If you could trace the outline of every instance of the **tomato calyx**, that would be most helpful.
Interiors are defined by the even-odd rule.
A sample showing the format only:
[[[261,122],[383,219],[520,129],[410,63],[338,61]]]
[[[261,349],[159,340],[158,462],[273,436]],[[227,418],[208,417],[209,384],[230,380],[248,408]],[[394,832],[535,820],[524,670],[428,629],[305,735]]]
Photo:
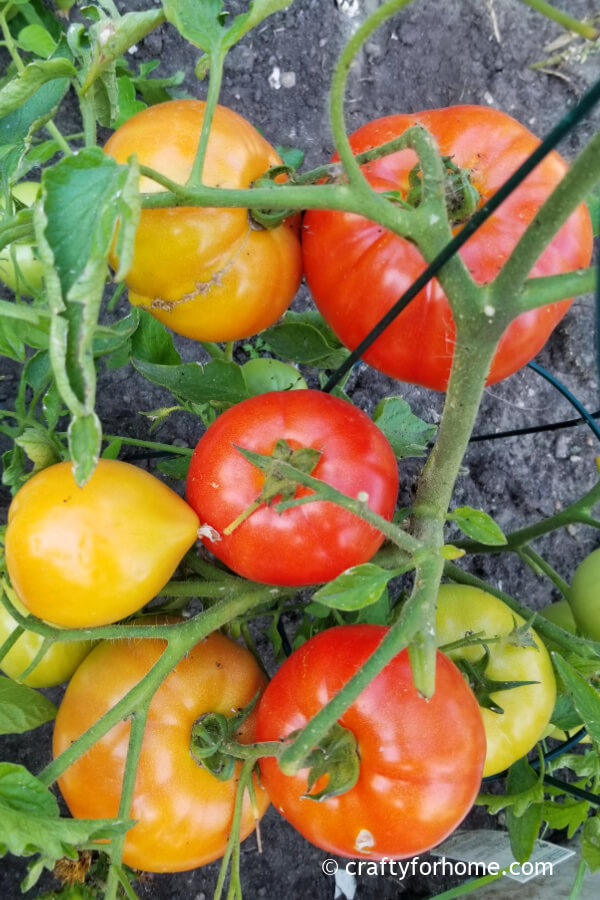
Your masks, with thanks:
[[[228,717],[220,713],[211,712],[204,714],[198,718],[192,727],[190,743],[190,751],[193,758],[202,766],[207,769],[220,781],[228,781],[234,776],[236,763],[238,758],[235,754],[236,738],[243,723],[253,711],[259,696],[258,692],[247,705],[239,710],[235,715]]]
[[[470,170],[460,167],[453,162],[452,157],[446,156],[442,158],[445,172],[445,201],[451,225],[456,226],[468,220],[477,209],[481,199],[480,193],[472,183],[470,177]],[[406,209],[415,209],[421,204],[423,187],[422,178],[422,172],[420,164],[416,164],[410,171],[408,176],[409,188],[405,195],[395,190],[384,192],[383,196]]]
[[[319,461],[322,452],[317,449],[310,447],[300,447],[293,450],[285,439],[281,439],[276,442],[271,455],[262,454],[234,445],[237,450],[250,462],[265,473],[265,482],[259,495],[240,515],[223,530],[224,535],[229,535],[256,510],[265,503],[268,507],[275,503],[286,503],[294,499],[298,486],[297,482],[280,472],[280,463],[287,463],[293,466],[305,474],[311,474]]]
[[[303,764],[309,768],[307,790],[303,797],[316,801],[323,801],[351,790],[358,781],[360,766],[357,738],[350,730],[336,723],[318,744],[311,750]],[[318,780],[324,776],[328,778],[326,784],[315,793],[311,793]],[[300,732],[296,731],[289,735],[290,740]]]
[[[261,209],[248,209],[248,215],[251,227],[269,229],[277,227],[287,218],[296,214],[298,210],[292,209]],[[295,168],[284,163],[272,167],[252,183],[251,188],[276,188],[278,183],[285,183],[289,184],[294,182]]]
[[[489,678],[486,673],[490,658],[490,653],[487,645],[483,644],[484,654],[478,661],[472,662],[465,658],[454,659],[455,663],[466,678],[478,702],[479,706],[498,714],[503,714],[504,710],[492,695],[504,691],[528,685],[538,684],[540,682],[524,680],[499,681]]]

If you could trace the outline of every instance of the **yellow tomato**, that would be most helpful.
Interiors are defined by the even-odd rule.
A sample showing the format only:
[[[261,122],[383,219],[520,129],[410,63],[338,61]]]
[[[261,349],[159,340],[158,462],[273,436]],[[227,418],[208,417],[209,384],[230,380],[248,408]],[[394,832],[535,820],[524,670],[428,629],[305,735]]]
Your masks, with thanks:
[[[177,872],[201,866],[223,855],[230,833],[239,774],[239,763],[233,779],[220,781],[194,758],[189,747],[193,725],[206,713],[214,712],[229,716],[246,705],[263,689],[267,680],[251,653],[216,631],[195,646],[170,673],[152,698],[142,745],[130,815],[138,823],[126,834],[123,861],[130,866],[151,872]],[[54,756],[58,755],[142,679],[164,651],[165,641],[158,639],[102,641],[81,665],[70,682],[56,718],[53,742]],[[83,819],[112,817],[118,814],[131,722],[123,719],[59,777],[59,787],[73,815]],[[257,825],[247,793],[244,798],[240,829],[243,840]],[[257,711],[253,710],[235,735],[242,744],[254,741]],[[257,814],[260,818],[269,804],[267,792],[254,781]]]
[[[551,661],[545,646],[532,628],[527,629],[536,646],[520,646],[508,639],[508,635],[526,622],[502,601],[489,593],[472,586],[447,584],[440,587],[436,618],[437,640],[439,648],[474,634],[481,634],[489,639],[489,659],[485,672],[486,677],[495,681],[532,681],[536,683],[494,692],[490,696],[504,712],[498,713],[486,708],[481,708],[487,739],[487,752],[483,776],[494,775],[504,770],[529,752],[543,735],[553,712],[556,696],[556,684]],[[485,652],[481,644],[449,650],[448,654],[455,662],[463,659],[473,663],[481,659]]]
[[[301,257],[297,217],[269,230],[252,223],[246,209],[172,207],[143,210],[136,234],[133,264],[126,277],[131,304],[147,308],[155,317],[179,334],[198,340],[223,341],[248,337],[262,330],[282,315],[297,291],[301,277]],[[105,146],[105,152],[123,164],[135,153],[139,163],[154,169],[178,183],[185,184],[191,173],[204,117],[205,102],[185,98],[152,106],[138,113],[117,129]],[[276,153],[254,127],[233,111],[218,105],[212,124],[202,178],[206,185],[227,188],[246,188],[269,168],[282,162]],[[144,193],[165,190],[149,178],[141,177],[140,188]],[[110,264],[118,266],[114,254]]]
[[[199,522],[195,513],[178,495],[149,473],[127,463],[111,460],[100,460],[91,478],[81,489],[74,480],[70,462],[58,463],[37,473],[18,491],[9,509],[5,546],[7,567],[14,588],[21,602],[36,616],[59,626],[82,627],[108,624],[131,614],[151,600],[170,578],[184,554],[194,543]]]

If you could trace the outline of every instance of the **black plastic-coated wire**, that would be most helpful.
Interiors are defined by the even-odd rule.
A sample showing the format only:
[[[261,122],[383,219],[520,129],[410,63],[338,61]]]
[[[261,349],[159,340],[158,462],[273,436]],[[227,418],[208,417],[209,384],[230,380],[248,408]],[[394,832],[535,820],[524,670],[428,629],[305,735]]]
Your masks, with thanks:
[[[580,414],[596,438],[600,441],[600,428],[592,416],[583,405],[565,385],[558,379],[538,364],[534,362],[529,362],[528,367],[541,376],[556,388]]]
[[[547,135],[536,149],[504,183],[499,189],[467,222],[461,230],[440,252],[408,289],[348,356],[340,366],[333,371],[322,390],[328,392],[332,390],[375,341],[447,262],[540,162],[588,113],[600,100],[600,79],[584,95],[579,103],[569,111]]]

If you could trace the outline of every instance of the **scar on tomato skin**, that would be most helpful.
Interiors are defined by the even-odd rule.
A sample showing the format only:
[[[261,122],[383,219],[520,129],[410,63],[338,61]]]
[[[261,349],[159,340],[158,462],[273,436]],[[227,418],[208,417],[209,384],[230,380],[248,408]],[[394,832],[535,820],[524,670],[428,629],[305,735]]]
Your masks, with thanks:
[[[247,231],[239,246],[230,259],[221,269],[214,273],[208,281],[199,281],[195,283],[195,289],[191,292],[183,294],[181,298],[171,301],[166,300],[160,297],[154,297],[149,305],[144,308],[151,309],[158,309],[169,312],[179,305],[209,294],[213,287],[222,287],[224,278],[235,263],[240,254],[242,253],[249,239],[252,230],[249,223]]]

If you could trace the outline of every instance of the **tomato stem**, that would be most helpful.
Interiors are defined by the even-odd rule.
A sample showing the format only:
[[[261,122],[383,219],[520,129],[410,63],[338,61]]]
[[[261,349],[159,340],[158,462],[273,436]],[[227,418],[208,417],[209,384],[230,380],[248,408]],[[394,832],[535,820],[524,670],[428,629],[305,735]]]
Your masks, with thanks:
[[[255,759],[247,759],[242,765],[239,777],[231,826],[228,842],[222,861],[213,900],[220,900],[223,890],[230,861],[232,859],[232,868],[230,878],[230,886],[227,897],[236,896],[241,899],[241,890],[239,866],[240,827],[243,808],[244,795],[252,779],[252,774],[255,763]]]
[[[223,74],[223,66],[226,53],[221,47],[213,46],[210,52],[209,84],[201,131],[198,145],[192,169],[186,185],[193,186],[202,184],[203,178],[203,171],[212,123],[220,92]]]
[[[264,503],[259,497],[247,507],[227,526],[223,529],[223,533],[226,537],[233,533],[237,528],[240,525]]]

